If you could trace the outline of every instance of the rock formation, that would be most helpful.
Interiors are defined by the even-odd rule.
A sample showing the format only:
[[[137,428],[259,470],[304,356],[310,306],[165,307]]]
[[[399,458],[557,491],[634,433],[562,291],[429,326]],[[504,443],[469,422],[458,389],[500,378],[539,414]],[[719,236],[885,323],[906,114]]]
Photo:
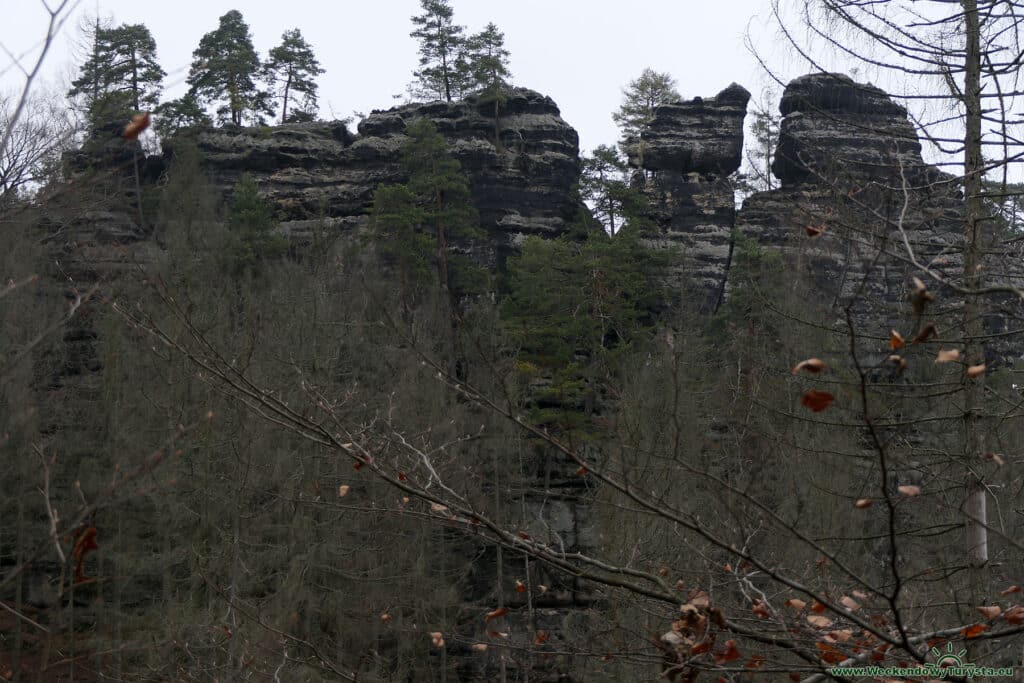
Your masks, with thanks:
[[[890,328],[908,329],[928,321],[913,321],[908,303],[914,275],[927,279],[923,265],[951,281],[960,277],[963,236],[962,194],[956,179],[927,163],[905,109],[876,87],[857,83],[844,75],[818,74],[797,78],[786,87],[780,109],[784,116],[773,170],[783,186],[777,190],[748,197],[737,217],[736,230],[782,252],[794,276],[801,276],[821,302],[830,302],[836,312],[852,301],[857,329],[868,335],[884,338]],[[1021,277],[1015,256],[993,243],[986,245],[991,258],[1000,264],[995,270],[1012,279]],[[947,315],[961,304],[954,292],[933,286],[941,301],[930,313]],[[1007,351],[992,345],[992,353],[1005,357]],[[992,318],[993,333],[1004,324]]]
[[[673,285],[700,310],[713,310],[721,299],[730,252],[730,237],[735,218],[734,190],[727,177],[739,168],[742,160],[743,125],[750,93],[734,83],[711,99],[698,98],[657,108],[655,117],[642,132],[639,142],[631,146],[629,163],[638,170],[635,180],[649,200],[650,214],[654,227],[647,236],[647,242],[654,248],[678,247],[684,256],[673,276]]]
[[[275,205],[286,232],[300,235],[311,221],[324,221],[343,230],[363,224],[377,185],[403,181],[400,160],[407,122],[422,117],[430,119],[447,139],[453,156],[459,160],[470,181],[473,202],[493,245],[494,256],[501,258],[523,235],[538,234],[552,236],[562,233],[581,208],[572,191],[579,178],[578,135],[560,116],[558,107],[551,99],[531,90],[516,88],[494,117],[494,104],[474,97],[451,103],[411,104],[374,112],[358,124],[358,135],[352,135],[342,122],[297,124],[254,128],[227,126],[200,130],[194,138],[211,181],[227,195],[243,173],[252,173],[263,195]],[[166,155],[173,158],[178,141],[167,144]]]

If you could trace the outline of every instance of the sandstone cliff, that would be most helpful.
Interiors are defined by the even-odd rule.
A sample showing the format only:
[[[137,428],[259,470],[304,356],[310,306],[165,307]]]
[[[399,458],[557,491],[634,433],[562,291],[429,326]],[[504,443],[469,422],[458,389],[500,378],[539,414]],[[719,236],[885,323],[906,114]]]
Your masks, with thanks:
[[[578,134],[560,116],[559,109],[551,99],[531,90],[516,88],[494,118],[494,104],[471,97],[461,102],[412,104],[374,112],[360,122],[355,136],[341,122],[296,124],[259,128],[224,127],[199,130],[194,138],[211,181],[227,195],[243,173],[253,174],[262,194],[274,204],[285,232],[300,236],[312,221],[324,221],[343,230],[363,225],[377,185],[404,181],[399,163],[407,122],[417,118],[429,118],[447,139],[453,156],[458,159],[470,180],[472,199],[499,259],[522,236],[532,234],[553,236],[562,233],[582,208],[572,191],[579,178]],[[166,145],[165,156],[172,158],[181,142],[172,140]]]

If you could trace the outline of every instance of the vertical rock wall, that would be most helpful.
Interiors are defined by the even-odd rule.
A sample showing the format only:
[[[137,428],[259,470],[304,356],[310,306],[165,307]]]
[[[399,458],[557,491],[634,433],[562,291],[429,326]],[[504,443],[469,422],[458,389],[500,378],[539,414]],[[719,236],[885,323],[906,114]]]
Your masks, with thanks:
[[[646,235],[646,242],[653,248],[674,247],[680,249],[681,259],[673,272],[673,287],[698,310],[711,311],[717,307],[724,289],[731,248],[731,234],[735,219],[734,191],[727,177],[739,168],[742,160],[743,125],[750,93],[741,86],[732,84],[713,98],[695,98],[689,101],[658,107],[654,118],[642,132],[639,140],[629,148],[629,164],[637,169],[635,181],[648,199],[652,226]]]

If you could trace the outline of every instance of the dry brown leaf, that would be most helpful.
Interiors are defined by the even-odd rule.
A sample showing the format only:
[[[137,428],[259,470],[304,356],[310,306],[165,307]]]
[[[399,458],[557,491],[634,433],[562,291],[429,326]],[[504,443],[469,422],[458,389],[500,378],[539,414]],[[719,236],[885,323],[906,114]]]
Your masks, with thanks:
[[[791,373],[795,375],[802,371],[813,373],[820,373],[828,369],[827,363],[817,358],[810,358],[800,362],[792,368]]]
[[[380,619],[382,623],[386,623],[391,622],[392,618],[389,613],[383,613],[380,615]]]
[[[350,489],[350,485],[340,485],[338,489],[338,497],[345,497],[349,493]]]
[[[533,641],[535,645],[539,645],[543,644],[548,640],[549,636],[547,631],[540,630],[536,632],[535,637]]]
[[[903,336],[899,332],[894,329],[890,330],[890,337],[889,344],[891,350],[897,350],[903,348],[905,345],[905,341]]]
[[[526,585],[522,581],[517,579],[515,582],[515,589],[517,593],[524,593],[526,590]]]
[[[860,600],[866,600],[870,597],[869,594],[859,590],[852,591],[854,597]]]
[[[842,596],[839,602],[845,608],[851,612],[857,611],[862,606],[852,598],[848,596]]]
[[[471,645],[471,649],[478,652],[482,652],[488,650],[488,645],[485,643],[476,643]]]
[[[961,635],[967,639],[975,638],[990,629],[989,626],[985,624],[976,624],[971,626],[961,629]]]
[[[1024,623],[1024,606],[1018,605],[1007,609],[1003,616],[1004,620],[1008,623],[1016,625]]]
[[[969,378],[976,378],[980,376],[985,374],[987,365],[983,363],[977,365],[969,366],[966,371],[966,376]]]
[[[696,589],[689,595],[690,603],[696,607],[708,607],[710,603],[709,594],[705,591],[700,589]]]
[[[824,224],[816,226],[810,225],[809,224],[805,226],[805,230],[808,237],[815,238],[821,236],[825,232],[825,228]]]
[[[825,410],[832,404],[835,399],[831,393],[825,391],[815,390],[809,390],[802,395],[801,404],[813,412],[821,412]]]
[[[872,499],[859,499],[855,501],[854,506],[859,509],[864,509],[872,506],[874,502]]]
[[[852,636],[852,630],[843,629],[839,630],[830,631],[828,635],[836,642],[846,642],[850,640]]]
[[[430,635],[432,639],[432,643],[435,648],[443,648],[445,644],[442,632],[431,632]]]
[[[799,612],[803,610],[806,606],[806,602],[799,599],[794,598],[786,600],[785,604],[793,608]]]
[[[991,620],[996,618],[1003,612],[1000,606],[980,606],[976,608],[986,619]]]
[[[940,364],[959,361],[961,357],[961,352],[957,349],[945,349],[939,351],[934,362]]]
[[[819,642],[815,644],[820,653],[820,658],[828,664],[837,664],[845,659],[845,656],[830,643],[835,641],[827,636],[824,637],[831,642]]]
[[[823,629],[826,628],[830,628],[833,624],[832,620],[826,617],[819,615],[810,615],[806,617],[807,622],[812,626]]]
[[[1021,592],[1022,590],[1020,586],[1016,585],[1013,585],[1000,592],[1000,595],[1003,596],[1009,595],[1015,593]]]
[[[430,508],[431,511],[436,513],[443,514],[449,511],[449,507],[436,503],[431,503]]]
[[[485,623],[488,623],[493,620],[507,615],[509,611],[507,607],[499,607],[485,615]]]
[[[760,618],[767,619],[771,616],[767,605],[762,599],[755,599],[752,606],[753,613]]]
[[[716,654],[714,658],[715,664],[719,665],[742,658],[742,656],[737,647],[736,641],[731,639],[726,641],[725,645],[726,647],[725,651]]]
[[[124,138],[130,140],[136,140],[141,133],[149,127],[151,120],[149,112],[142,112],[133,116],[124,129],[123,134]]]
[[[900,485],[897,490],[900,494],[907,497],[915,497],[920,495],[922,491],[919,486],[911,485]]]

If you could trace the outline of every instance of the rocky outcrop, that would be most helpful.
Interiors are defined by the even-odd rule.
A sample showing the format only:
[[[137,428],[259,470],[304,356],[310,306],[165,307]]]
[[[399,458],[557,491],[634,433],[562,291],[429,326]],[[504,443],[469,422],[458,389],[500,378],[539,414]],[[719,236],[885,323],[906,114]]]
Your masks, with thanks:
[[[886,93],[873,85],[861,84],[842,74],[814,74],[797,78],[786,86],[780,106],[783,118],[772,170],[785,186],[806,182],[830,183],[840,178],[899,179],[901,167],[905,174],[914,177],[930,168],[921,159],[921,147],[915,130],[908,119],[906,109],[892,101]]]
[[[648,199],[652,224],[646,235],[646,242],[655,248],[679,248],[683,256],[672,274],[672,285],[698,308],[707,311],[717,307],[724,286],[731,245],[730,237],[735,218],[734,190],[727,177],[739,168],[742,158],[743,124],[750,93],[734,83],[711,99],[698,98],[657,108],[654,118],[641,133],[640,140],[630,148],[630,164],[638,170],[635,181]]]
[[[857,328],[865,334],[883,336],[892,328],[904,329],[916,323],[909,320],[907,301],[913,276],[927,277],[912,261],[927,264],[950,277],[957,277],[962,239],[962,202],[956,182],[922,160],[920,143],[904,109],[876,87],[857,83],[842,74],[814,74],[795,79],[785,89],[780,108],[783,118],[772,171],[783,182],[780,189],[747,197],[737,218],[736,231],[780,252],[795,279],[800,277],[821,304],[838,309],[852,303]],[[946,296],[946,311],[953,304]]]
[[[447,139],[452,155],[459,160],[470,181],[472,198],[498,258],[525,234],[556,235],[562,233],[581,208],[572,190],[579,177],[578,134],[561,117],[556,103],[533,90],[515,89],[494,118],[494,103],[471,97],[463,101],[404,105],[384,111],[375,111],[359,123],[355,136],[340,122],[298,124],[253,128],[227,126],[197,131],[193,139],[203,157],[203,165],[213,183],[227,195],[244,172],[254,175],[262,194],[274,204],[286,232],[301,233],[311,220],[324,221],[342,228],[352,228],[363,223],[377,185],[403,181],[400,159],[408,122],[420,118],[430,119]],[[168,143],[165,155],[172,157],[183,140]]]

